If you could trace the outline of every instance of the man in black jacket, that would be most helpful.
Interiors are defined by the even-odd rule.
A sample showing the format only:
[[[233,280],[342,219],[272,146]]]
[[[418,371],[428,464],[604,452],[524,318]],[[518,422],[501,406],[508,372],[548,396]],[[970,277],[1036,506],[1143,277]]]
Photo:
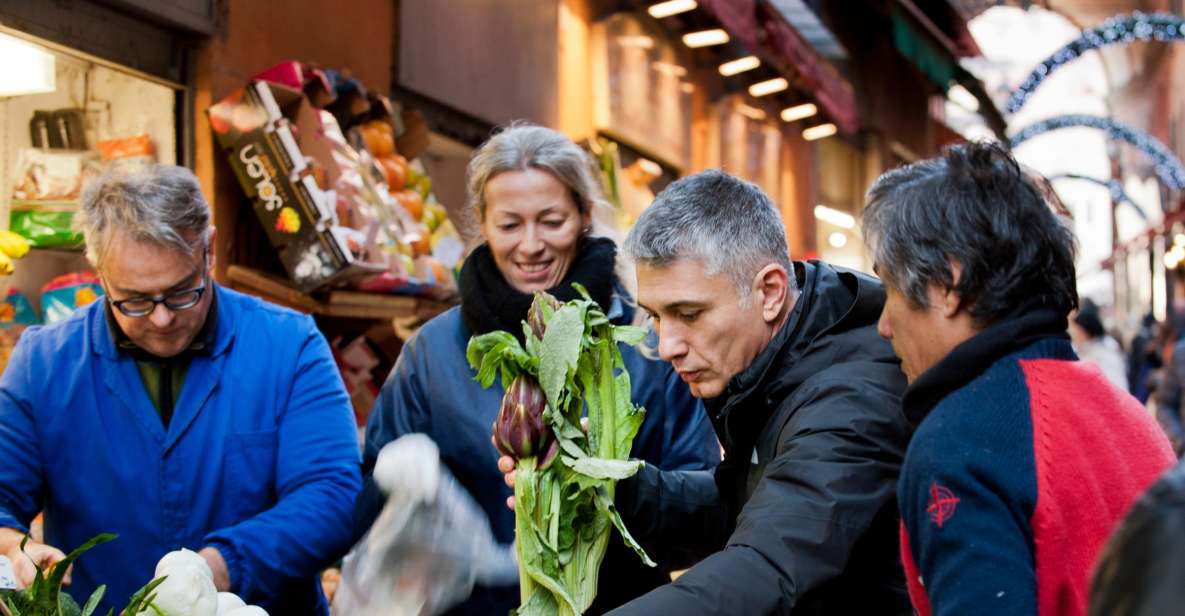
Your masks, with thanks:
[[[628,527],[657,561],[674,566],[697,564],[676,580],[611,612],[618,615],[687,614],[910,614],[899,557],[895,486],[910,431],[899,404],[906,382],[890,346],[877,336],[876,325],[885,298],[881,285],[873,278],[816,261],[791,263],[783,226],[772,202],[758,187],[718,171],[706,171],[673,183],[643,212],[624,245],[638,267],[638,303],[652,315],[659,337],[658,351],[704,401],[726,455],[716,471],[661,471],[651,466],[618,485],[617,500]]]

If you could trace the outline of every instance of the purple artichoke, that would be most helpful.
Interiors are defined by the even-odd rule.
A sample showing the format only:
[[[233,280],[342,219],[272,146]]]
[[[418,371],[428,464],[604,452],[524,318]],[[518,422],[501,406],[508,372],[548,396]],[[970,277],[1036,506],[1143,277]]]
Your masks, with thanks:
[[[539,468],[547,468],[558,452],[558,443],[550,427],[545,421],[546,397],[537,381],[529,374],[521,374],[512,381],[504,396],[498,416],[493,425],[493,431],[495,444],[500,453],[512,457],[517,460],[541,456]]]
[[[542,340],[546,329],[545,319],[542,304],[546,304],[550,307],[552,312],[559,309],[562,305],[557,298],[543,291],[536,293],[528,312],[527,324],[536,338]]]

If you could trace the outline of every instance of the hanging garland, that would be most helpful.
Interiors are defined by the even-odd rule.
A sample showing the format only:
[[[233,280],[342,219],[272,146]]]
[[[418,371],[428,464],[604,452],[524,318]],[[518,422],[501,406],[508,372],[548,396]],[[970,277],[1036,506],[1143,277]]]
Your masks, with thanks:
[[[1156,174],[1164,184],[1178,190],[1185,189],[1185,169],[1175,155],[1163,143],[1144,132],[1136,130],[1124,124],[1108,118],[1077,114],[1068,114],[1047,119],[1028,126],[1016,133],[1010,140],[1010,146],[1014,149],[1030,138],[1055,130],[1074,127],[1086,127],[1105,130],[1111,138],[1126,141],[1144,152],[1153,160]]]
[[[1121,15],[1110,18],[1097,27],[1084,31],[1082,35],[1044,60],[1012,94],[1006,106],[1006,113],[1013,114],[1020,109],[1045,78],[1062,66],[1089,51],[1112,45],[1124,45],[1137,41],[1185,41],[1185,19],[1168,13],[1145,14],[1137,11],[1127,15]]]
[[[1128,196],[1121,182],[1115,179],[1105,180],[1083,175],[1070,173],[1051,176],[1047,179],[1052,183],[1058,180],[1067,179],[1086,181],[1107,188],[1112,201],[1118,203],[1127,203],[1143,220],[1148,221],[1147,214]]]

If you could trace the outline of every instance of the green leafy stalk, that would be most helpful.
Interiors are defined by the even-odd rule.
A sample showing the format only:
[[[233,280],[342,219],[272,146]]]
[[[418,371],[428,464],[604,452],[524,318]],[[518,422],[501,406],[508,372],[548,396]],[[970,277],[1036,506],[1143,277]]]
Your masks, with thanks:
[[[614,326],[582,287],[574,285],[584,298],[562,304],[545,294],[537,294],[523,329],[525,345],[506,332],[494,332],[471,339],[466,355],[478,381],[487,388],[498,375],[507,391],[502,410],[534,407],[533,398],[522,393],[520,377],[527,374],[542,390],[547,402],[542,417],[551,430],[530,443],[519,436],[543,434],[534,424],[523,421],[520,428],[500,421],[495,424],[495,439],[503,453],[524,455],[516,460],[516,538],[520,572],[520,616],[578,616],[588,609],[596,595],[600,567],[613,527],[650,567],[654,564],[627,531],[612,501],[616,482],[635,474],[641,463],[626,460],[645,412],[630,401],[631,385],[617,344],[638,344],[646,334],[641,328]],[[559,458],[541,463],[538,458],[548,438],[555,438]],[[579,426],[585,411],[589,420],[587,434]]]

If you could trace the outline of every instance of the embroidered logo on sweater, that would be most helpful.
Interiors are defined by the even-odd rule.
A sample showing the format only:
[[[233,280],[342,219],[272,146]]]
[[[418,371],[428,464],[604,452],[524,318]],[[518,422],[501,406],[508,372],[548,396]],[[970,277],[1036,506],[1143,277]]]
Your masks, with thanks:
[[[926,510],[931,520],[938,528],[942,528],[945,523],[953,517],[959,499],[948,488],[939,485],[933,481],[930,487],[930,500]]]

